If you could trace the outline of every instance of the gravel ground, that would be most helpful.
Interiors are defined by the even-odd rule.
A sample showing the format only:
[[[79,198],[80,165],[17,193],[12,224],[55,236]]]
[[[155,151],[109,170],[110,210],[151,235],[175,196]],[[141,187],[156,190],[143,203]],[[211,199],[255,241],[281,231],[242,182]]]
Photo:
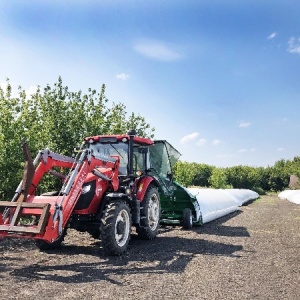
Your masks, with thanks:
[[[104,255],[100,241],[95,240],[87,235],[70,230],[63,247],[57,251],[39,252],[32,241],[6,239],[0,240],[0,290],[0,299],[172,299],[299,299],[300,291],[300,230],[300,206],[274,196],[264,196],[245,206],[239,211],[189,231],[183,230],[179,227],[162,227],[157,238],[152,241],[142,241],[133,233],[128,252],[121,257],[108,257]]]

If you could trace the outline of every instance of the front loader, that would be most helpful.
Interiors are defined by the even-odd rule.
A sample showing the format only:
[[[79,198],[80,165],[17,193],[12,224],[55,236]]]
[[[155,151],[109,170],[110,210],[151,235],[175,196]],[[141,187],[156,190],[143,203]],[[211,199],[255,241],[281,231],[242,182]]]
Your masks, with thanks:
[[[171,172],[172,166],[180,155],[172,146],[165,141],[153,141],[149,139],[136,136],[135,130],[131,130],[127,134],[119,135],[103,135],[87,137],[75,158],[55,153],[47,149],[40,151],[33,161],[27,144],[23,142],[23,149],[25,160],[25,165],[23,179],[16,190],[13,199],[9,201],[0,201],[0,237],[22,238],[33,239],[38,247],[42,250],[57,248],[63,241],[68,228],[90,233],[93,237],[101,239],[104,251],[110,255],[118,255],[126,251],[130,238],[132,226],[136,227],[136,232],[141,239],[153,239],[157,235],[160,222],[162,217],[169,220],[174,216],[181,219],[181,210],[177,216],[174,207],[178,194],[191,209],[186,222],[199,221],[199,211],[194,209],[191,200],[181,187],[173,182]],[[55,177],[59,182],[59,189],[52,191],[40,192],[40,188],[45,177]]]

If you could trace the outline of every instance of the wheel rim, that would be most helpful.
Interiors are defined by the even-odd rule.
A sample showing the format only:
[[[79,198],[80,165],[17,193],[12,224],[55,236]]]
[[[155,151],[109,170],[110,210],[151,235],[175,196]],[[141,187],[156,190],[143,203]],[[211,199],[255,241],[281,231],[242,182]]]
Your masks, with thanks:
[[[153,231],[156,229],[159,222],[159,212],[160,214],[159,207],[159,200],[157,195],[156,194],[152,194],[152,195],[149,202],[148,213],[149,228]]]
[[[116,219],[115,228],[115,239],[119,247],[120,246],[121,247],[125,245],[128,239],[130,232],[130,220],[129,213],[124,209],[120,211]]]

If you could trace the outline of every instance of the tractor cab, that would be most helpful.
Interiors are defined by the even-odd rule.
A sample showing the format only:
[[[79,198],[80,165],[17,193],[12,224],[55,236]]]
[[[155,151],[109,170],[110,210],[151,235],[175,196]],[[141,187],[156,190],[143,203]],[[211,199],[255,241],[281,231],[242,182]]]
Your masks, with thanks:
[[[174,181],[173,174],[173,167],[178,160],[181,154],[169,143],[165,140],[152,140],[135,136],[135,132],[130,130],[127,135],[111,136],[99,136],[85,139],[90,144],[88,148],[95,157],[99,156],[100,159],[114,160],[117,156],[120,161],[118,178],[120,182],[119,191],[126,190],[132,183],[137,181],[137,198],[142,199],[145,194],[142,190],[153,179],[158,190],[161,204],[161,223],[170,224],[181,224],[186,228],[191,228],[193,224],[201,224],[202,221],[200,212],[200,208],[195,196],[191,195],[189,191],[178,183]]]
[[[171,144],[164,140],[159,140],[153,141],[146,138],[136,137],[133,130],[132,134],[111,136],[99,136],[86,138],[87,146],[89,150],[96,158],[105,159],[109,161],[118,158],[120,162],[119,167],[119,178],[121,182],[147,175],[154,178],[159,186],[162,193],[169,196],[173,195],[175,189],[173,180],[172,169],[174,165],[181,155]]]
[[[108,135],[89,137],[85,139],[89,151],[94,156],[101,159],[112,160],[119,159],[120,163],[118,172],[120,181],[123,181],[127,179],[133,179],[147,173],[150,169],[149,146],[153,145],[153,141],[147,138],[137,137],[135,131],[131,130],[125,135]]]

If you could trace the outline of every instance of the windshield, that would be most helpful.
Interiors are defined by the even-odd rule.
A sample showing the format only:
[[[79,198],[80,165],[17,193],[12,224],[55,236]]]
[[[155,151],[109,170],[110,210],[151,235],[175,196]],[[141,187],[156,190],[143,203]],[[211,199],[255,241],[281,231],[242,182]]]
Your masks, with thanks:
[[[151,161],[151,167],[154,168],[161,178],[162,177],[167,177],[168,174],[172,172],[172,168],[180,156],[180,153],[166,141],[155,141],[155,145],[150,147]]]
[[[113,156],[117,156],[120,158],[120,162],[119,175],[127,175],[128,171],[127,169],[128,163],[128,144],[126,143],[120,142],[118,143],[98,143],[90,144],[90,149],[93,150],[93,154],[97,157],[101,158],[102,157],[108,158]]]
[[[172,194],[173,188],[171,176],[172,172],[172,168],[176,161],[179,159],[180,153],[166,141],[155,141],[155,144],[149,148],[150,150],[151,169],[154,171],[153,174],[154,176],[158,176],[158,180],[160,181],[162,190],[165,194]]]

